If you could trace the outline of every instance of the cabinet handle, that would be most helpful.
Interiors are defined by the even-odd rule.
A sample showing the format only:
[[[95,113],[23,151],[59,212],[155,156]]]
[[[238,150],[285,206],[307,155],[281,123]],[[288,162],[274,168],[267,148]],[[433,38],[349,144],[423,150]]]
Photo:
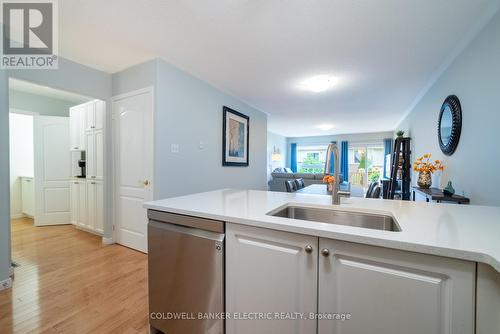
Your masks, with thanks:
[[[304,249],[305,249],[305,252],[310,254],[311,252],[312,254],[313,248],[311,245],[306,245]]]
[[[89,182],[94,185],[97,183],[95,182]]]
[[[94,126],[89,127],[92,129],[93,129],[96,127]]]
[[[75,184],[79,184],[79,182],[72,182]]]
[[[24,180],[27,182],[31,182],[31,180],[29,179]]]
[[[91,176],[92,179],[95,179],[97,177],[95,176]]]
[[[73,147],[73,149],[77,150],[79,148],[77,147]]]
[[[324,257],[328,257],[330,254],[330,253],[329,249],[325,248],[323,248],[322,250],[321,248],[321,253]]]

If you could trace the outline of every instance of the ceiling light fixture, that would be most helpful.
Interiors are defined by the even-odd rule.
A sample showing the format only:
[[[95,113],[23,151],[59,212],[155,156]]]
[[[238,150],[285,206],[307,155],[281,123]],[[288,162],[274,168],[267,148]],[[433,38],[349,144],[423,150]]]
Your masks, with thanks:
[[[334,128],[334,125],[330,124],[321,124],[315,127],[321,130],[326,131],[330,130]]]
[[[302,82],[299,86],[304,90],[305,90],[317,93],[325,91],[330,89],[338,83],[338,79],[332,76],[326,75],[319,75],[307,79]]]

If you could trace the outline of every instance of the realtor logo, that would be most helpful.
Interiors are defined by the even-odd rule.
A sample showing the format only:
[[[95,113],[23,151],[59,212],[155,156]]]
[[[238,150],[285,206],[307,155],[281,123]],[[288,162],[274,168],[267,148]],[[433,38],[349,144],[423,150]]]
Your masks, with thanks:
[[[58,38],[57,0],[28,0],[30,2],[17,0],[1,0],[1,15],[3,27],[2,36],[2,50],[1,69],[57,69]]]

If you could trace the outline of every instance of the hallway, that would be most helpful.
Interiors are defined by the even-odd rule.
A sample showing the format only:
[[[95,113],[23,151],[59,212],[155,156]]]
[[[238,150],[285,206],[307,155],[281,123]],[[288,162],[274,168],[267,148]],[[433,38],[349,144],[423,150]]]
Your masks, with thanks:
[[[24,218],[12,220],[12,257],[20,266],[15,269],[15,276],[12,289],[0,292],[0,334],[13,333],[147,333],[147,255],[135,251],[118,245],[103,246],[100,237],[79,230],[70,225],[42,227],[34,227],[31,219]]]

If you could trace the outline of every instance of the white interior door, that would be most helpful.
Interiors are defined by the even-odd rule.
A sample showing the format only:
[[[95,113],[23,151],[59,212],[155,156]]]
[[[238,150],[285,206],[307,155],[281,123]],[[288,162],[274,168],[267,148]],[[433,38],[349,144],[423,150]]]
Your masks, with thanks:
[[[71,170],[71,163],[70,152],[68,149],[70,141],[69,121],[69,117],[38,116],[34,116],[34,154],[35,206],[35,226],[67,224],[71,224],[70,209],[70,191],[69,182]]]
[[[115,237],[117,242],[128,247],[136,249],[143,252],[147,252],[147,213],[142,204],[153,199],[153,188],[152,184],[153,170],[153,93],[151,89],[145,89],[114,98],[113,104],[115,171],[115,206],[116,210],[115,217]]]

